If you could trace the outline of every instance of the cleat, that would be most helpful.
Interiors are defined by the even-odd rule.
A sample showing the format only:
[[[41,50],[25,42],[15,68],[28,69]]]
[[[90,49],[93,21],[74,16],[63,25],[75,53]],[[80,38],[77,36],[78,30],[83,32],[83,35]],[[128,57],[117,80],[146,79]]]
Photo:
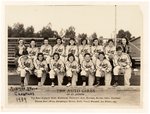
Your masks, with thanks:
[[[67,87],[71,86],[71,83],[69,83],[66,85]]]
[[[86,82],[83,82],[83,86],[86,86]]]
[[[41,82],[38,82],[38,86],[41,86]]]
[[[51,87],[54,87],[55,86],[54,82],[52,82]]]
[[[117,81],[116,83],[114,83],[113,87],[117,87],[118,85]]]

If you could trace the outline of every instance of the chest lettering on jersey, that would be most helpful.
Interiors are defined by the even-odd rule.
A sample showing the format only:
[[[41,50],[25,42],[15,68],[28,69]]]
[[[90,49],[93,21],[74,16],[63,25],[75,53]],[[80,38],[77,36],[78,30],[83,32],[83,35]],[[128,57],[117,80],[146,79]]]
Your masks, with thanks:
[[[69,53],[75,54],[75,50],[73,49],[69,49]]]
[[[24,64],[26,67],[30,67],[30,63],[29,62],[25,62]]]
[[[71,68],[76,69],[78,67],[75,65],[70,65]]]
[[[43,52],[48,53],[49,53],[50,50],[48,49],[44,49]]]
[[[58,69],[62,68],[61,67],[61,64],[57,63],[54,63],[54,65],[52,65]]]

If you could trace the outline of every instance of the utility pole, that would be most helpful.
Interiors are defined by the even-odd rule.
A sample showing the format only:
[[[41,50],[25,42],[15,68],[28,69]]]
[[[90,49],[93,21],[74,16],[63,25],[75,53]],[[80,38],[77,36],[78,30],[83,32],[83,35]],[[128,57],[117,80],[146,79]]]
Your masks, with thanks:
[[[116,39],[117,35],[117,5],[115,5],[115,33],[114,38],[115,36],[114,40],[115,38],[115,47],[117,44],[117,37]]]

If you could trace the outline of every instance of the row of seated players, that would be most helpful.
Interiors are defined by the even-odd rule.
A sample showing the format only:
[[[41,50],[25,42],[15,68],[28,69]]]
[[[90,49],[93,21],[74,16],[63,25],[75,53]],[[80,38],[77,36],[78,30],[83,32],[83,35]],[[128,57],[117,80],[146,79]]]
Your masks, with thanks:
[[[118,77],[122,72],[124,75],[124,80],[125,86],[129,86],[130,84],[131,73],[131,69],[132,63],[129,55],[128,54],[123,52],[123,50],[122,46],[117,46],[116,51],[113,55],[107,56],[106,55],[103,51],[96,52],[96,56],[93,60],[93,55],[90,54],[92,53],[84,52],[85,53],[82,58],[82,62],[80,56],[77,60],[74,53],[69,53],[66,60],[63,58],[61,58],[61,54],[57,52],[55,52],[51,58],[50,55],[48,60],[46,56],[45,58],[45,53],[38,53],[37,56],[36,56],[32,58],[29,54],[24,52],[24,54],[19,57],[18,62],[18,68],[17,70],[21,78],[21,86],[24,86],[25,76],[29,75],[34,73],[38,78],[38,84],[39,86],[44,84],[46,73],[49,73],[49,76],[52,82],[52,83],[51,87],[55,85],[54,80],[56,76],[58,80],[58,85],[61,86],[63,82],[63,79],[65,75],[68,77],[68,82],[67,86],[71,85],[76,86],[76,83],[78,80],[77,76],[79,72],[82,79],[83,85],[84,86],[86,85],[86,81],[88,78],[88,83],[91,87],[93,85],[95,80],[96,80],[96,86],[100,85],[100,79],[105,76],[105,85],[109,87],[112,79],[112,72],[115,80],[114,86],[118,86]],[[112,65],[110,61],[110,59],[112,61]]]

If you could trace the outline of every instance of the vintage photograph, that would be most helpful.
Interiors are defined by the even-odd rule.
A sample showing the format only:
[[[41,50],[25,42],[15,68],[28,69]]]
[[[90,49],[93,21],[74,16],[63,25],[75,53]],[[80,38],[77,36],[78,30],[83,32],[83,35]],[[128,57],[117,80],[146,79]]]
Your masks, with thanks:
[[[84,104],[96,106],[100,108],[101,106],[110,107],[142,107],[141,97],[142,89],[141,91],[142,84],[141,69],[141,45],[143,33],[143,16],[142,11],[139,5],[126,5],[122,4],[118,5],[114,4],[108,5],[52,5],[6,5],[5,10],[7,42],[8,60],[8,76],[6,76],[8,93],[6,94],[7,104],[11,106],[30,105],[52,106],[58,104],[63,106],[67,104],[83,105]]]

